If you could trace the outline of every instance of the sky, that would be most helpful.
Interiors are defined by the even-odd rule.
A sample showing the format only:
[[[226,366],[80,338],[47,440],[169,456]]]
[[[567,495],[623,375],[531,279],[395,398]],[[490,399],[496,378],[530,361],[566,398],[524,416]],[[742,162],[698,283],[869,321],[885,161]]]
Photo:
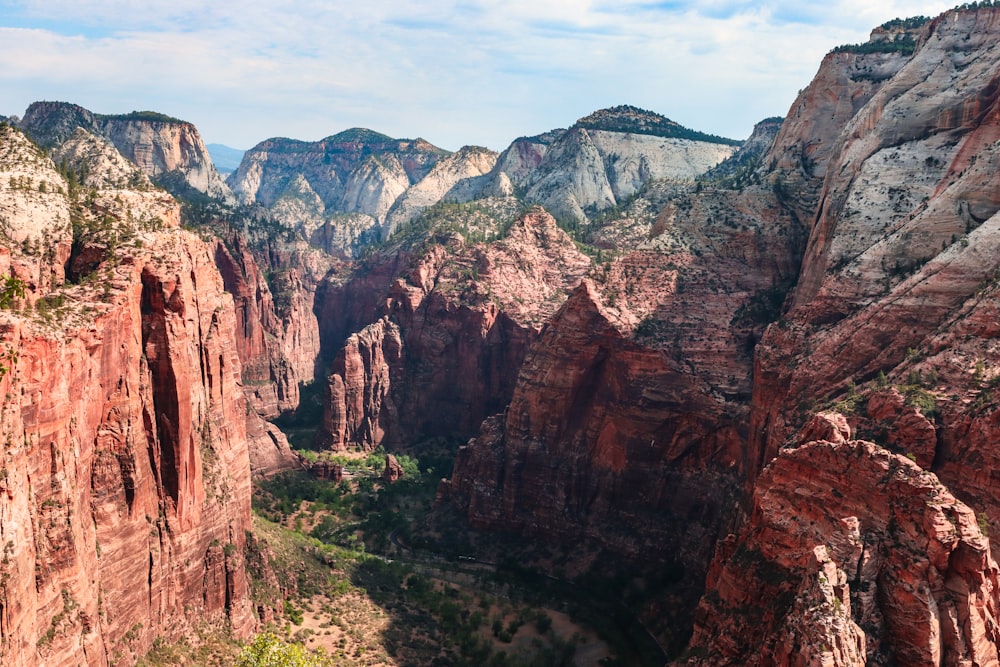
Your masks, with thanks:
[[[652,110],[694,129],[738,139],[747,138],[755,122],[769,116],[784,116],[799,90],[808,85],[825,53],[836,45],[866,41],[872,28],[893,18],[920,15],[935,16],[957,3],[920,0],[803,0],[796,2],[723,0],[397,0],[0,0],[0,114],[20,116],[33,100],[67,100],[104,115],[151,109],[195,123],[205,141],[246,149],[271,136],[316,140],[352,127],[365,127],[399,138],[422,138],[450,151],[471,143],[502,151],[515,138],[567,126],[595,110],[623,103]]]

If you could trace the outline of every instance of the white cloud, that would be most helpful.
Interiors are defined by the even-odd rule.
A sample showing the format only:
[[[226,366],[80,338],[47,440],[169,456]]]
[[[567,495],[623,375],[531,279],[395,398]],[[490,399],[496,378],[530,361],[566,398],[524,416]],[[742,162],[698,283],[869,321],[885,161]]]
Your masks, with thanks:
[[[807,1],[791,3],[714,0],[707,2],[640,0],[432,0],[421,3],[375,0],[363,4],[322,0],[156,1],[137,4],[132,0],[0,0],[0,81],[6,113],[19,113],[35,99],[66,99],[105,114],[151,108],[196,122],[207,140],[245,147],[274,134],[313,140],[359,124],[397,136],[420,136],[450,149],[473,142],[500,149],[516,136],[567,125],[596,108],[624,102],[649,108],[701,130],[742,138],[761,117],[784,114],[798,89],[806,86],[824,53],[838,43],[863,41],[872,27],[897,16],[935,14],[950,5],[938,2]]]

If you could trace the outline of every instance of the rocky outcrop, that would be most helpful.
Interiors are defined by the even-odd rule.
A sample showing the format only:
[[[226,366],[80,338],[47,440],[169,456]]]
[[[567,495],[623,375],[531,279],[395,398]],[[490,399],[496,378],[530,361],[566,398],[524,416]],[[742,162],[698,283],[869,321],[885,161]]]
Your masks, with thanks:
[[[120,115],[99,115],[72,104],[56,102],[37,102],[30,105],[19,125],[40,144],[48,147],[57,146],[70,139],[79,128],[109,139],[121,154],[135,164],[148,176],[178,195],[189,196],[193,192],[224,200],[232,200],[232,194],[216,170],[198,131],[192,124],[154,112],[136,112]]]
[[[925,25],[913,55],[849,120],[831,158],[793,305],[782,327],[771,327],[758,349],[752,432],[760,434],[752,448],[760,463],[770,460],[801,418],[800,403],[828,401],[842,393],[850,380],[861,384],[881,372],[892,384],[911,385],[910,373],[922,370],[921,358],[945,352],[939,345],[947,338],[974,356],[992,335],[976,324],[985,312],[981,294],[991,288],[997,264],[992,251],[1000,223],[992,176],[996,162],[994,144],[1000,125],[996,119],[993,35],[997,34],[1000,11],[993,9],[953,11]],[[949,414],[967,412],[966,398],[952,391],[940,396],[944,430],[937,440],[950,441],[948,421],[967,421]],[[946,372],[959,389],[968,385],[958,373]],[[971,337],[966,341],[953,338],[956,330],[967,330]],[[966,361],[969,376],[977,361]],[[957,482],[941,470],[946,484]]]
[[[771,117],[756,123],[750,137],[740,145],[738,149],[724,161],[705,172],[701,179],[730,187],[739,188],[754,182],[758,182],[761,163],[772,147],[784,121],[782,117]]]
[[[385,464],[382,476],[383,480],[388,483],[394,483],[405,477],[405,472],[395,456],[391,454],[387,454],[385,460]]]
[[[460,453],[451,485],[453,498],[475,524],[566,537],[581,531],[616,551],[637,557],[675,548],[688,555],[691,567],[712,550],[713,532],[725,520],[723,507],[744,469],[743,454],[751,389],[753,346],[768,322],[775,318],[797,262],[796,225],[764,188],[749,188],[743,193],[711,190],[682,200],[649,227],[638,249],[596,269],[550,321],[526,359],[506,413],[486,423],[479,437]],[[696,535],[686,534],[691,501],[706,509]],[[625,487],[642,490],[632,497],[617,490]]]
[[[503,194],[505,189],[501,181],[506,180],[511,188],[515,187],[523,189],[527,187],[531,176],[541,163],[544,156],[550,146],[565,133],[566,129],[557,129],[535,136],[518,138],[506,149],[501,153],[491,174],[491,187],[498,191],[493,194]]]
[[[422,140],[394,139],[370,130],[355,128],[316,142],[307,142],[277,138],[262,142],[246,153],[239,169],[229,177],[229,183],[241,203],[261,205],[273,211],[284,226],[299,232],[307,239],[316,238],[326,250],[348,257],[359,256],[364,247],[384,236],[382,227],[389,212],[408,188],[423,179],[439,161],[450,154]]]
[[[586,128],[575,126],[550,145],[536,169],[528,179],[528,187],[525,197],[528,201],[540,204],[555,214],[581,220],[615,205],[632,195],[644,184],[655,179],[692,180],[734,153],[735,147],[726,144]]]
[[[9,126],[0,126],[0,238],[7,249],[35,255],[48,254],[50,262],[14,262],[19,265],[15,274],[29,286],[29,294],[46,293],[52,286],[65,282],[66,267],[72,247],[71,208],[65,192],[68,186],[49,159],[22,134]]]
[[[935,665],[996,664],[998,657],[998,568],[973,511],[954,497],[937,478],[908,459],[867,442],[847,439],[845,420],[839,415],[819,415],[816,420],[828,423],[824,429],[814,423],[808,430],[826,433],[831,439],[809,441],[782,451],[758,478],[749,517],[738,533],[721,544],[708,579],[708,590],[698,610],[690,654],[706,656],[686,662],[705,665],[842,665],[887,664]]]
[[[410,188],[406,192],[396,203],[386,219],[386,228],[382,236],[388,236],[401,226],[410,223],[426,208],[442,200],[466,202],[478,197],[486,182],[484,176],[492,170],[497,160],[497,154],[487,149],[473,146],[467,146],[438,162],[426,176]]]
[[[151,205],[144,192],[114,192],[119,178],[112,174],[92,182],[103,183],[79,214],[81,254],[96,249],[92,266],[71,285],[44,268],[58,262],[61,237],[43,235],[29,248],[4,242],[0,273],[27,279],[26,297],[0,313],[0,348],[6,372],[0,378],[0,435],[5,443],[0,480],[0,661],[17,667],[50,664],[131,664],[160,637],[179,637],[201,622],[227,623],[241,636],[254,627],[242,554],[250,517],[250,466],[232,300],[225,292],[209,248],[199,238],[175,228],[177,204],[162,209],[155,222],[139,220],[129,202]],[[68,209],[70,183],[9,127],[1,139],[4,172],[33,164],[33,174],[52,176],[52,191]],[[51,222],[49,208],[35,206],[12,236]],[[79,152],[66,155],[78,164],[123,163],[102,148],[85,160]],[[103,143],[77,135],[71,140],[98,149]],[[18,194],[3,191],[0,200],[17,202]],[[48,271],[52,281],[31,280]]]
[[[490,244],[469,244],[456,235],[396,268],[398,280],[379,272],[358,277],[355,289],[371,290],[376,276],[388,282],[381,305],[371,304],[379,319],[348,338],[332,365],[324,418],[324,443],[334,448],[357,447],[369,449],[407,445],[420,435],[469,436],[486,416],[501,410],[510,398],[516,373],[529,346],[544,323],[589,268],[590,262],[546,212],[534,211],[513,225],[506,237]]]
[[[736,149],[732,142],[689,130],[659,115],[629,107],[617,107],[595,113],[579,121],[568,131],[536,141],[529,139],[517,140],[498,162],[502,169],[510,169],[509,180],[524,191],[526,201],[541,204],[555,215],[577,220],[583,220],[628,198],[649,181],[657,179],[691,180],[729,157]]]
[[[486,421],[478,437],[460,450],[447,492],[453,502],[468,513],[472,525],[482,528],[515,530],[567,541],[584,534],[623,556],[638,558],[653,555],[651,544],[677,555],[687,563],[706,562],[719,524],[725,516],[727,488],[735,484],[740,434],[703,416],[712,409],[701,404],[695,378],[686,375],[667,356],[636,343],[621,333],[593,283],[584,281],[550,323],[524,362],[513,397],[505,413]],[[712,462],[728,459],[730,468]],[[698,522],[686,520],[697,513]]]
[[[820,199],[820,190],[830,167],[830,161],[843,131],[861,109],[909,60],[908,54],[893,50],[888,52],[834,51],[826,56],[812,82],[799,95],[792,105],[764,163],[769,179],[783,199],[804,224],[813,221]]]

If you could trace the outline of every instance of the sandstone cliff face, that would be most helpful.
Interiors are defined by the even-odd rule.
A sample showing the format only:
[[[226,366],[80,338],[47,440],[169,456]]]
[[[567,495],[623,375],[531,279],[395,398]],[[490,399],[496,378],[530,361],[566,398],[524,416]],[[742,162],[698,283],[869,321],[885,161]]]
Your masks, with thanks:
[[[826,56],[812,82],[799,95],[790,109],[764,163],[771,180],[800,220],[806,224],[813,220],[819,201],[819,193],[841,134],[848,123],[858,112],[909,59],[902,53],[877,53],[833,52]]]
[[[468,436],[485,417],[502,409],[510,397],[518,368],[538,330],[589,268],[590,262],[545,212],[533,212],[514,224],[506,238],[488,245],[468,243],[456,236],[395,269],[404,275],[387,286],[375,322],[349,337],[334,361],[324,419],[324,441],[334,448],[408,445],[418,435]],[[372,288],[370,275],[356,284],[366,291]]]
[[[847,124],[830,162],[793,306],[782,327],[771,327],[758,351],[752,431],[762,435],[754,441],[754,453],[762,464],[774,456],[781,441],[795,428],[800,402],[828,400],[843,391],[848,380],[866,381],[883,371],[893,383],[904,384],[924,353],[937,354],[946,329],[977,328],[982,291],[990,286],[997,264],[992,249],[1000,220],[991,174],[995,171],[995,136],[1000,130],[996,113],[994,70],[998,54],[993,45],[1000,13],[993,9],[952,12],[926,25],[914,55]],[[981,343],[955,341],[972,355]],[[961,397],[952,410],[965,412]],[[949,416],[942,426],[947,434]]]
[[[911,461],[868,442],[850,440],[846,421],[838,414],[819,415],[803,435],[805,443],[782,451],[757,480],[750,515],[738,534],[727,539],[718,549],[698,613],[690,653],[707,656],[687,662],[706,665],[851,665],[874,664],[940,665],[997,664],[998,568],[972,509],[957,500],[934,476]]]
[[[761,164],[770,151],[784,122],[782,117],[772,117],[756,123],[750,137],[731,155],[722,162],[707,171],[702,177],[705,180],[739,187],[746,184],[759,181],[759,173]]]
[[[686,638],[680,628],[693,614],[716,541],[734,520],[744,474],[753,346],[768,321],[776,315],[789,280],[794,277],[801,240],[794,220],[762,186],[741,192],[706,190],[696,196],[684,196],[645,223],[632,251],[595,268],[548,323],[526,357],[507,410],[487,420],[476,438],[458,451],[453,478],[441,486],[440,495],[466,514],[473,527],[512,531],[572,549],[582,536],[624,564],[669,564],[685,573],[652,621],[664,646],[679,650]]]
[[[250,520],[249,460],[232,299],[226,294],[208,247],[194,236],[175,229],[176,202],[155,220],[141,223],[123,190],[96,189],[91,207],[79,213],[83,228],[103,209],[106,218],[83,234],[96,254],[77,284],[29,282],[26,298],[0,314],[0,348],[9,371],[0,378],[0,426],[5,452],[0,470],[0,570],[0,659],[6,665],[131,663],[161,636],[177,636],[198,623],[228,620],[239,635],[254,626],[241,554]],[[50,235],[28,249],[3,241],[0,275],[32,276],[52,262],[62,241]],[[30,162],[38,155],[13,132],[1,137],[5,171]],[[140,190],[133,199],[151,213],[153,205]],[[67,192],[70,184],[57,174],[54,191]],[[53,166],[38,164],[36,175]],[[31,215],[48,216],[47,208]]]
[[[512,185],[523,189],[528,186],[530,177],[538,167],[552,143],[562,136],[566,129],[553,130],[533,137],[524,137],[514,140],[511,145],[500,154],[491,176],[495,183],[502,173]]]
[[[112,142],[121,154],[138,166],[145,173],[178,194],[186,194],[182,190],[189,189],[218,199],[231,200],[232,194],[216,170],[197,129],[190,123],[148,112],[135,112],[123,115],[99,115],[72,104],[53,102],[38,102],[30,105],[19,125],[41,145],[56,146],[71,138],[78,128],[103,136]]]
[[[538,166],[527,179],[526,201],[541,204],[555,214],[579,220],[613,206],[632,195],[644,184],[655,179],[690,180],[721,162],[736,150],[730,145],[658,136],[573,127],[549,146]]]
[[[755,480],[753,510],[737,537],[719,548],[691,647],[716,657],[705,664],[862,664],[967,664],[996,664],[995,568],[976,525],[995,526],[1000,494],[994,477],[997,412],[992,392],[996,375],[996,246],[995,145],[998,133],[995,37],[1000,26],[1000,10],[986,9],[952,11],[922,27],[912,57],[897,59],[841,116],[842,129],[816,127],[826,138],[816,146],[823,178],[780,193],[789,205],[807,212],[810,187],[817,195],[801,276],[782,321],[770,327],[756,351],[748,471]],[[837,403],[853,426],[894,453],[860,442],[816,443],[788,451],[812,406]],[[860,55],[838,52],[827,57],[812,87],[857,71]],[[811,145],[787,119],[776,145]],[[924,527],[914,531],[903,518],[918,516]],[[788,518],[805,514],[812,523],[808,529]],[[865,462],[862,468],[835,460],[843,456]],[[925,506],[905,504],[913,496],[926,496]],[[776,600],[774,605],[752,608],[758,599]],[[876,524],[875,535],[865,535],[864,523]],[[915,491],[895,488],[902,477]],[[779,164],[786,186],[792,172]]]
[[[4,125],[0,130],[0,237],[9,251],[13,249],[36,253],[49,253],[53,262],[18,262],[17,276],[27,282],[28,286],[43,293],[55,285],[61,284],[65,281],[66,263],[70,255],[72,240],[69,202],[65,194],[66,183],[50,161],[24,135]]]
[[[387,237],[401,226],[413,221],[424,209],[442,200],[469,202],[478,195],[485,183],[484,175],[491,171],[497,161],[497,154],[482,147],[464,147],[457,152],[443,159],[422,179],[410,188],[406,192],[396,203],[387,218],[383,237]]]

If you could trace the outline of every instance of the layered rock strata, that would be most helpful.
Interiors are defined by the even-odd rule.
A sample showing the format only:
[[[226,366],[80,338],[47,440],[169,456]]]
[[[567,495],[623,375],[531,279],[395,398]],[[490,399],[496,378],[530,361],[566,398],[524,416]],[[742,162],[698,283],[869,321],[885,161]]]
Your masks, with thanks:
[[[5,371],[0,378],[0,433],[5,444],[0,479],[0,661],[17,667],[50,664],[130,664],[160,637],[178,637],[204,622],[226,622],[240,636],[254,627],[242,554],[250,519],[249,460],[246,427],[246,401],[241,390],[232,299],[226,294],[208,245],[192,235],[173,228],[178,206],[173,202],[154,223],[136,224],[135,212],[106,207],[109,222],[87,232],[88,243],[100,251],[77,284],[33,279],[59,255],[61,236],[43,236],[27,249],[4,238],[5,252],[0,254],[0,276],[14,275],[28,283],[24,299],[15,299],[12,310],[0,311],[0,350]],[[2,138],[4,173],[33,161],[34,150],[9,128]],[[35,208],[20,234],[52,220],[46,208]],[[65,199],[70,184],[56,173],[53,190]],[[52,176],[52,164],[37,160],[35,177]],[[116,200],[108,190],[97,190],[93,201]],[[84,226],[97,209],[90,208],[81,218]],[[6,203],[18,196],[2,193]]]
[[[698,610],[690,654],[706,656],[687,661],[690,665],[852,665],[875,664],[939,665],[985,665],[998,663],[998,568],[973,511],[954,497],[935,476],[908,459],[867,442],[851,440],[845,418],[837,414],[823,414],[810,423],[801,445],[784,449],[758,478],[749,517],[739,532],[721,543],[708,578],[708,590]]]
[[[490,244],[467,244],[460,235],[430,247],[407,267],[398,267],[404,277],[393,280],[377,308],[376,321],[350,336],[335,359],[329,381],[323,428],[324,442],[335,449],[406,445],[419,435],[469,436],[485,417],[503,408],[510,399],[518,367],[542,325],[592,265],[548,214],[539,211],[530,213],[514,224],[505,238]],[[357,283],[367,290],[373,275]]]
[[[18,125],[41,144],[48,147],[57,146],[70,139],[79,128],[110,140],[121,154],[137,166],[147,175],[177,194],[186,195],[193,192],[224,200],[233,200],[232,193],[216,170],[204,142],[193,124],[153,112],[135,112],[119,115],[98,115],[76,105],[58,102],[35,102],[27,110]]]

